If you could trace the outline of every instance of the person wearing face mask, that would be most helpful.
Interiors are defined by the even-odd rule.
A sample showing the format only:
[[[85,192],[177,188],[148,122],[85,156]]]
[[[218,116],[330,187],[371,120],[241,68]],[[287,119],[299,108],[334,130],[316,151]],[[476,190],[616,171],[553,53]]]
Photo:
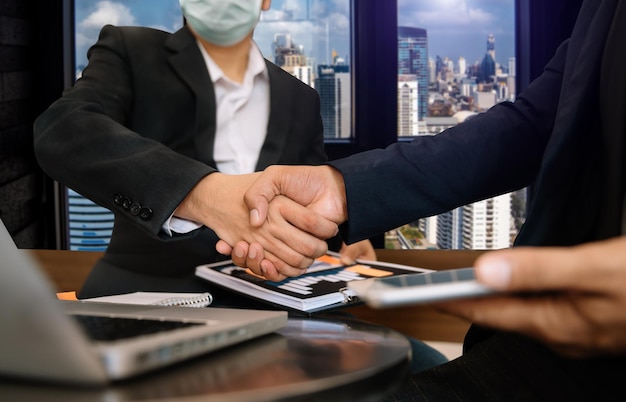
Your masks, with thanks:
[[[271,0],[179,0],[186,25],[174,34],[149,28],[105,26],[88,53],[89,62],[80,78],[34,122],[34,142],[36,157],[48,175],[115,213],[115,224],[110,243],[102,259],[96,263],[79,293],[80,298],[144,291],[191,292],[210,291],[217,305],[240,305],[241,298],[215,288],[194,276],[195,266],[227,258],[214,250],[218,238],[244,236],[262,241],[279,256],[296,259],[301,257],[270,235],[287,222],[278,221],[258,231],[247,223],[248,213],[243,204],[243,190],[250,185],[250,178],[241,174],[262,170],[272,164],[320,164],[326,162],[319,99],[316,91],[263,58],[251,36],[262,11],[269,9]],[[348,247],[339,242],[330,243],[348,262],[356,258],[375,259],[374,250],[368,240]],[[305,235],[301,239],[301,254],[312,251],[320,255],[330,244]],[[327,230],[332,234],[338,229],[332,225]]]

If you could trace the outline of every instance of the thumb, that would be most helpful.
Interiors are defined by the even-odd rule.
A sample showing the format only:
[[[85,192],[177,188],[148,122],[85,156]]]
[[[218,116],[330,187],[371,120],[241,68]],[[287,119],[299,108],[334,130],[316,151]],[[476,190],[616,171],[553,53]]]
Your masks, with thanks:
[[[548,291],[579,288],[583,285],[587,275],[580,259],[576,257],[577,254],[565,248],[541,248],[521,247],[514,249],[487,253],[478,258],[475,264],[477,280],[489,287],[497,290],[520,291]]]
[[[260,227],[267,219],[269,207],[269,203],[280,193],[277,189],[275,182],[280,177],[272,174],[273,170],[269,166],[250,187],[244,194],[244,202],[249,210],[250,225],[254,227]]]

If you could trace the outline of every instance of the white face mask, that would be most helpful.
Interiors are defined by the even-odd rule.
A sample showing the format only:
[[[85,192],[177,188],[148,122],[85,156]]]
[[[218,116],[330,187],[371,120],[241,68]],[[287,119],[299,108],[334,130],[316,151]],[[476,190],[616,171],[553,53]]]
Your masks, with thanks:
[[[179,0],[180,5],[187,22],[197,34],[207,41],[219,46],[231,46],[243,40],[255,27],[260,17],[262,0]]]

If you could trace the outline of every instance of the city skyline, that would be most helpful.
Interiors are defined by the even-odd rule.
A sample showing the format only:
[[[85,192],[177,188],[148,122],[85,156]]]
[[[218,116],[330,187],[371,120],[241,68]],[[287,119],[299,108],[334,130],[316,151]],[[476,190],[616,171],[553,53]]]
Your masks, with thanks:
[[[514,0],[441,0],[433,3],[420,0],[398,0],[398,26],[418,29],[397,29],[407,37],[418,31],[426,41],[398,41],[399,59],[420,60],[415,69],[402,70],[404,90],[421,89],[420,96],[407,97],[406,112],[406,128],[402,135],[432,135],[426,120],[429,97],[427,77],[428,63],[424,63],[425,55],[416,53],[428,50],[427,56],[430,60],[449,58],[458,69],[458,59],[463,56],[468,67],[481,61],[487,53],[487,40],[491,34],[495,37],[496,62],[508,68],[508,59],[514,57]],[[332,66],[332,74],[325,78],[320,72],[314,81],[321,98],[325,132],[325,138],[347,138],[352,135],[350,123],[350,15],[350,0],[273,0],[271,9],[263,13],[255,32],[254,38],[266,58],[274,62],[273,42],[276,35],[290,36],[293,46],[301,49],[312,65],[304,68],[315,71],[315,66],[331,64],[333,53],[345,59],[348,65]],[[75,0],[75,14],[76,66],[78,75],[87,62],[86,55],[88,48],[95,43],[101,28],[104,24],[146,26],[173,32],[182,27],[183,19],[178,0]],[[460,237],[468,232],[460,219],[462,208],[443,215],[440,224],[434,216],[420,222],[428,240],[426,248],[440,243],[444,247],[502,247],[509,239],[511,231],[509,227],[511,197],[508,193],[498,204],[491,200],[463,207],[471,215],[475,208],[486,213],[479,216],[499,216],[501,227],[498,231],[481,219],[469,225],[471,237]],[[467,83],[461,83],[458,96],[465,96],[471,89],[475,102],[468,103],[461,97],[447,97],[451,109],[455,106],[454,99],[459,100],[459,111],[474,112],[462,107],[477,106],[485,109],[496,101],[500,93],[495,91],[477,92]],[[433,123],[431,128],[441,130],[438,125]],[[418,114],[418,104],[423,108]]]
[[[514,0],[445,0],[434,2],[419,0],[398,0],[398,25],[427,29],[429,58],[447,57],[456,63],[461,56],[465,58],[468,65],[479,62],[486,52],[486,41],[489,33],[496,37],[496,61],[505,66],[509,57],[515,57],[514,41]],[[272,0],[271,9],[261,14],[262,18],[255,31],[254,37],[265,57],[271,59],[272,52],[271,45],[275,34],[289,34],[296,45],[303,47],[305,54],[317,64],[331,63],[333,51],[349,62],[350,52],[350,9],[348,0]],[[96,42],[99,31],[104,24],[149,26],[171,32],[181,28],[183,20],[178,0],[100,0],[75,0],[76,35],[76,65],[85,65],[87,48]]]
[[[444,0],[434,1],[412,0],[398,0],[398,25],[427,29],[429,58],[434,59],[438,56],[442,58],[447,57],[456,63],[461,56],[465,58],[468,65],[478,62],[485,56],[488,35],[493,34],[495,38],[496,62],[506,66],[509,57],[515,57],[515,5],[514,0]]]

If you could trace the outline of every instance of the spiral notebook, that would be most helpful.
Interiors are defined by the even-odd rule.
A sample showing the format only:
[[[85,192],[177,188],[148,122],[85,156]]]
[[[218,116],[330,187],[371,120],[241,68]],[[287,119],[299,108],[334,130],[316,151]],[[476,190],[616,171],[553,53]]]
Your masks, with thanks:
[[[9,233],[0,219],[0,355],[0,376],[36,379],[52,382],[87,384],[102,384],[110,381],[124,379],[272,332],[287,324],[287,313],[279,311],[244,310],[208,307],[198,308],[57,300],[52,288],[34,260],[24,251],[18,250]]]
[[[156,292],[135,292],[131,293],[117,295],[96,297],[82,300],[93,302],[103,302],[127,304],[153,305],[185,307],[193,307],[197,308],[210,306],[213,299],[211,293],[178,293]]]

